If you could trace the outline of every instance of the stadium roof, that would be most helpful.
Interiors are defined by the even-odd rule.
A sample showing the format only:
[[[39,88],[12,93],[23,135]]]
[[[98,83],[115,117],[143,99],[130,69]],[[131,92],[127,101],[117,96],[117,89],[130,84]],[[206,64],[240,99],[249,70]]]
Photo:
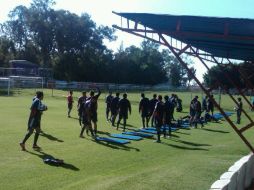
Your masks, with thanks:
[[[192,46],[209,53],[217,57],[220,57],[234,59],[249,61],[254,61],[254,20],[250,19],[234,18],[205,17],[203,16],[187,16],[165,15],[161,15],[145,13],[114,13],[120,16],[149,28],[159,33],[165,34],[185,43],[192,45]]]

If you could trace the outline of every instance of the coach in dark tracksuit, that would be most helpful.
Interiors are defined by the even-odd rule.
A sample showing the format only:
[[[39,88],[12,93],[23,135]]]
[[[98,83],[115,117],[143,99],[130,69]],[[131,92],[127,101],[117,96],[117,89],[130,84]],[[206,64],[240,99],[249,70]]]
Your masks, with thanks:
[[[156,142],[160,143],[161,142],[160,140],[161,128],[163,124],[164,112],[164,103],[162,101],[162,97],[160,94],[158,97],[158,101],[155,106],[155,108],[153,114],[154,117],[156,121],[157,138],[158,139],[154,142]]]
[[[126,121],[128,118],[128,110],[131,115],[131,106],[129,100],[127,99],[127,95],[125,92],[123,95],[123,99],[120,100],[118,105],[119,109],[119,115],[117,125],[117,131],[119,126],[119,125],[122,119],[123,119],[123,131],[125,131],[126,125]]]

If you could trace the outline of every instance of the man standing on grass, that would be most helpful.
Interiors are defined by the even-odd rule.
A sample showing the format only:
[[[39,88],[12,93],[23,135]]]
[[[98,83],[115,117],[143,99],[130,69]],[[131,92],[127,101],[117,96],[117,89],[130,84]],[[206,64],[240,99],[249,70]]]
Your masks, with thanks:
[[[118,92],[117,92],[115,97],[112,99],[110,107],[111,111],[111,122],[112,126],[115,126],[115,120],[117,116],[118,112],[118,106],[120,98],[119,97],[120,93]]]
[[[123,131],[125,131],[126,125],[126,121],[128,118],[128,110],[130,115],[131,113],[131,105],[128,99],[127,100],[127,95],[125,92],[123,95],[123,100],[122,98],[119,102],[119,115],[117,125],[117,131],[119,126],[119,125],[122,119],[123,119]]]
[[[208,108],[207,107],[207,102],[208,96],[205,96],[202,101],[202,110],[203,112],[207,112]]]
[[[82,93],[82,97],[81,95],[78,99],[77,109],[78,111],[79,121],[80,127],[82,125],[81,120],[82,122],[82,107],[84,102],[85,104],[86,100],[86,93],[84,90]]]
[[[73,101],[74,103],[73,98],[72,94],[73,96],[73,91],[69,91],[69,93],[67,97],[67,101],[68,113],[67,114],[69,118],[71,117],[70,114],[73,107]]]
[[[171,130],[172,122],[173,114],[172,109],[173,111],[174,107],[173,103],[169,100],[169,96],[167,95],[165,96],[164,97],[165,102],[164,105],[164,124],[165,124],[163,129],[164,135],[165,138],[166,130],[166,125],[169,129],[169,136],[171,136]]]
[[[213,95],[212,95],[208,98],[207,103],[207,108],[209,115],[211,111],[211,115],[213,119],[214,107],[213,101],[212,98],[213,100]]]
[[[98,119],[97,114],[98,103],[98,99],[101,93],[100,89],[97,86],[97,91],[98,91],[96,95],[95,96],[95,92],[93,91],[90,92],[90,97],[87,99],[91,101],[91,105],[89,106],[91,106],[90,110],[91,114],[91,120],[93,124],[93,129],[96,136],[97,130],[97,123]]]
[[[114,97],[112,96],[112,92],[109,92],[108,96],[107,96],[105,101],[106,105],[106,120],[109,121],[110,121],[109,113],[111,112],[110,105],[111,107],[111,103]],[[111,114],[112,116],[112,113]]]
[[[197,123],[200,123],[203,128],[203,122],[201,120],[201,114],[202,110],[200,101],[198,100],[198,96],[195,96],[194,101],[194,109],[195,113],[194,120],[195,128],[197,128]]]
[[[84,138],[83,134],[85,129],[86,129],[86,132],[88,136],[88,129],[91,133],[92,137],[95,137],[94,133],[92,129],[92,125],[91,120],[92,112],[91,107],[92,109],[92,99],[88,100],[82,103],[81,109],[82,123],[83,126],[82,126],[80,134],[80,138]]]
[[[158,101],[155,106],[154,110],[153,115],[156,121],[157,138],[158,139],[154,142],[160,143],[161,142],[160,138],[161,132],[161,128],[163,124],[164,112],[164,103],[162,101],[162,97],[160,94],[158,97]],[[165,133],[164,135],[166,135]]]
[[[141,99],[139,105],[139,113],[141,113],[142,122],[143,126],[143,128],[148,127],[149,117],[149,99],[145,97],[145,94],[143,93],[141,93]]]
[[[33,147],[34,149],[38,149],[40,148],[37,144],[38,139],[40,131],[41,119],[42,112],[47,110],[47,106],[43,105],[41,101],[42,99],[43,101],[43,92],[39,91],[38,91],[36,95],[36,98],[34,99],[30,109],[31,109],[28,125],[28,131],[24,138],[22,142],[20,142],[20,145],[23,151],[25,151],[26,150],[25,145],[26,142],[33,133],[34,129],[36,131],[35,133]]]
[[[150,106],[149,105],[150,109],[150,115],[149,113],[151,121],[151,126],[154,127],[155,125],[155,119],[153,115],[153,112],[156,104],[158,100],[157,99],[157,94],[153,94],[153,98],[151,99],[150,100],[150,104],[149,102]]]
[[[235,123],[240,124],[241,116],[242,109],[243,105],[240,97],[236,99],[238,100],[237,104],[236,108],[235,108],[237,116],[237,122]]]

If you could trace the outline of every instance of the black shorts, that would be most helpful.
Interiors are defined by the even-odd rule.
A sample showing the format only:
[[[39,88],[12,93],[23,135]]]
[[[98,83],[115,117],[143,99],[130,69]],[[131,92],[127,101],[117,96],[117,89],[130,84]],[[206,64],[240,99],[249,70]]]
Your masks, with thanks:
[[[111,109],[111,114],[113,115],[117,115],[117,109]]]
[[[72,109],[73,105],[72,103],[68,103],[68,109]]]
[[[142,111],[141,113],[141,117],[149,117],[149,115],[150,115],[148,111]]]
[[[82,121],[83,125],[91,125],[91,120],[85,117],[82,117]]]
[[[119,116],[119,118],[122,119],[123,118],[124,119],[128,119],[128,113],[121,113],[120,111]]]
[[[97,122],[98,121],[97,116],[97,112],[96,112],[92,114],[91,117],[92,122]]]
[[[40,124],[41,126],[40,121],[39,119],[31,118],[30,118],[28,122],[28,129],[32,129],[33,128],[34,129],[38,127],[39,128],[40,128]]]

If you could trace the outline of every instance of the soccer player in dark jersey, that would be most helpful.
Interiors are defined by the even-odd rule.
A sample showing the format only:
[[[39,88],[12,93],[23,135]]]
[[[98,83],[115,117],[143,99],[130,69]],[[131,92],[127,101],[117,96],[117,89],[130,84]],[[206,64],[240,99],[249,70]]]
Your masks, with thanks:
[[[173,111],[171,111],[175,108],[174,107],[173,103],[169,100],[169,96],[167,95],[165,96],[164,97],[165,102],[164,105],[164,123],[165,125],[163,129],[164,131],[164,136],[165,138],[166,130],[165,126],[168,126],[169,128],[169,136],[171,136],[171,128],[173,115]]]
[[[193,123],[194,125],[195,113],[195,98],[191,100],[189,109],[190,111],[189,112],[190,116],[189,123],[192,128]]]
[[[119,97],[120,93],[118,92],[117,92],[115,97],[112,99],[110,107],[111,111],[111,120],[112,126],[115,126],[115,120],[117,116],[118,112],[118,104],[120,99]]]
[[[119,125],[122,119],[123,119],[123,131],[125,131],[126,125],[126,121],[128,118],[128,110],[130,115],[131,113],[131,105],[128,99],[127,98],[127,94],[125,93],[124,92],[123,97],[119,102],[119,115],[117,125],[117,131],[119,126]]]
[[[240,124],[241,118],[241,114],[243,105],[240,97],[236,99],[238,100],[235,110],[237,115],[237,122],[235,123]]]
[[[93,91],[90,92],[90,98],[89,96],[88,100],[91,100],[91,109],[90,107],[91,115],[91,120],[93,124],[93,128],[95,135],[97,132],[97,120],[98,122],[97,113],[98,103],[98,99],[101,93],[100,89],[97,86],[97,91],[98,91],[96,95],[95,96],[95,92]]]
[[[208,96],[205,96],[202,101],[202,111],[207,112],[207,108],[208,110],[207,106],[207,102]]]
[[[73,107],[73,101],[74,103],[73,99],[72,94],[73,96],[73,91],[69,91],[69,93],[67,97],[67,101],[68,113],[67,112],[68,117],[71,117],[70,114]]]
[[[91,110],[92,106],[92,99],[91,99],[89,100],[88,100],[82,103],[81,108],[81,114],[82,122],[83,126],[82,126],[80,134],[80,138],[84,138],[83,134],[85,129],[86,129],[86,132],[88,136],[88,129],[91,133],[92,137],[94,137],[94,133],[92,129],[92,122],[91,124],[92,117],[92,113],[93,111]]]
[[[84,90],[82,93],[82,97],[81,95],[78,99],[77,109],[78,111],[79,121],[80,127],[82,125],[82,121],[81,123],[82,119],[82,106],[85,101],[86,103],[86,93]]]
[[[141,93],[141,99],[139,103],[139,112],[141,115],[142,120],[143,128],[148,127],[149,117],[149,99],[145,97],[145,94],[143,93]]]
[[[160,143],[161,142],[160,137],[161,132],[161,128],[163,124],[164,112],[164,103],[162,101],[162,97],[160,94],[158,97],[158,100],[155,106],[154,110],[153,115],[156,121],[157,138],[158,139],[154,142],[156,142]]]
[[[106,120],[109,121],[111,117],[109,119],[109,115],[111,108],[110,110],[111,103],[114,97],[112,96],[112,92],[109,92],[108,96],[107,96],[105,101],[106,105]]]
[[[195,96],[194,101],[194,109],[195,113],[194,120],[195,128],[197,128],[197,123],[200,123],[203,128],[203,122],[201,121],[201,117],[202,109],[200,101],[198,100],[198,96]]]
[[[34,129],[36,131],[35,133],[33,147],[34,149],[38,149],[40,148],[37,144],[37,143],[39,136],[40,131],[41,119],[42,112],[47,110],[47,106],[43,104],[42,104],[41,100],[43,99],[43,92],[39,91],[38,90],[36,97],[33,101],[30,110],[31,110],[29,118],[28,127],[28,131],[24,138],[22,142],[20,142],[20,145],[23,151],[26,151],[25,144],[28,139],[33,133]]]
[[[174,105],[173,109],[172,110],[172,120],[174,120],[175,122],[174,116],[174,112],[175,108],[177,105],[177,95],[172,93],[171,98],[170,96],[170,100],[172,104],[173,105]]]
[[[150,106],[150,111],[149,112],[151,113],[149,113],[151,120],[151,126],[154,127],[155,125],[155,119],[153,115],[153,113],[155,106],[158,101],[157,98],[157,94],[154,94],[152,99],[151,99],[149,104],[150,104],[149,108]]]
[[[214,108],[214,105],[212,99],[213,99],[213,95],[212,94],[210,98],[208,98],[207,103],[207,107],[208,113],[212,112],[211,113],[213,119]]]

